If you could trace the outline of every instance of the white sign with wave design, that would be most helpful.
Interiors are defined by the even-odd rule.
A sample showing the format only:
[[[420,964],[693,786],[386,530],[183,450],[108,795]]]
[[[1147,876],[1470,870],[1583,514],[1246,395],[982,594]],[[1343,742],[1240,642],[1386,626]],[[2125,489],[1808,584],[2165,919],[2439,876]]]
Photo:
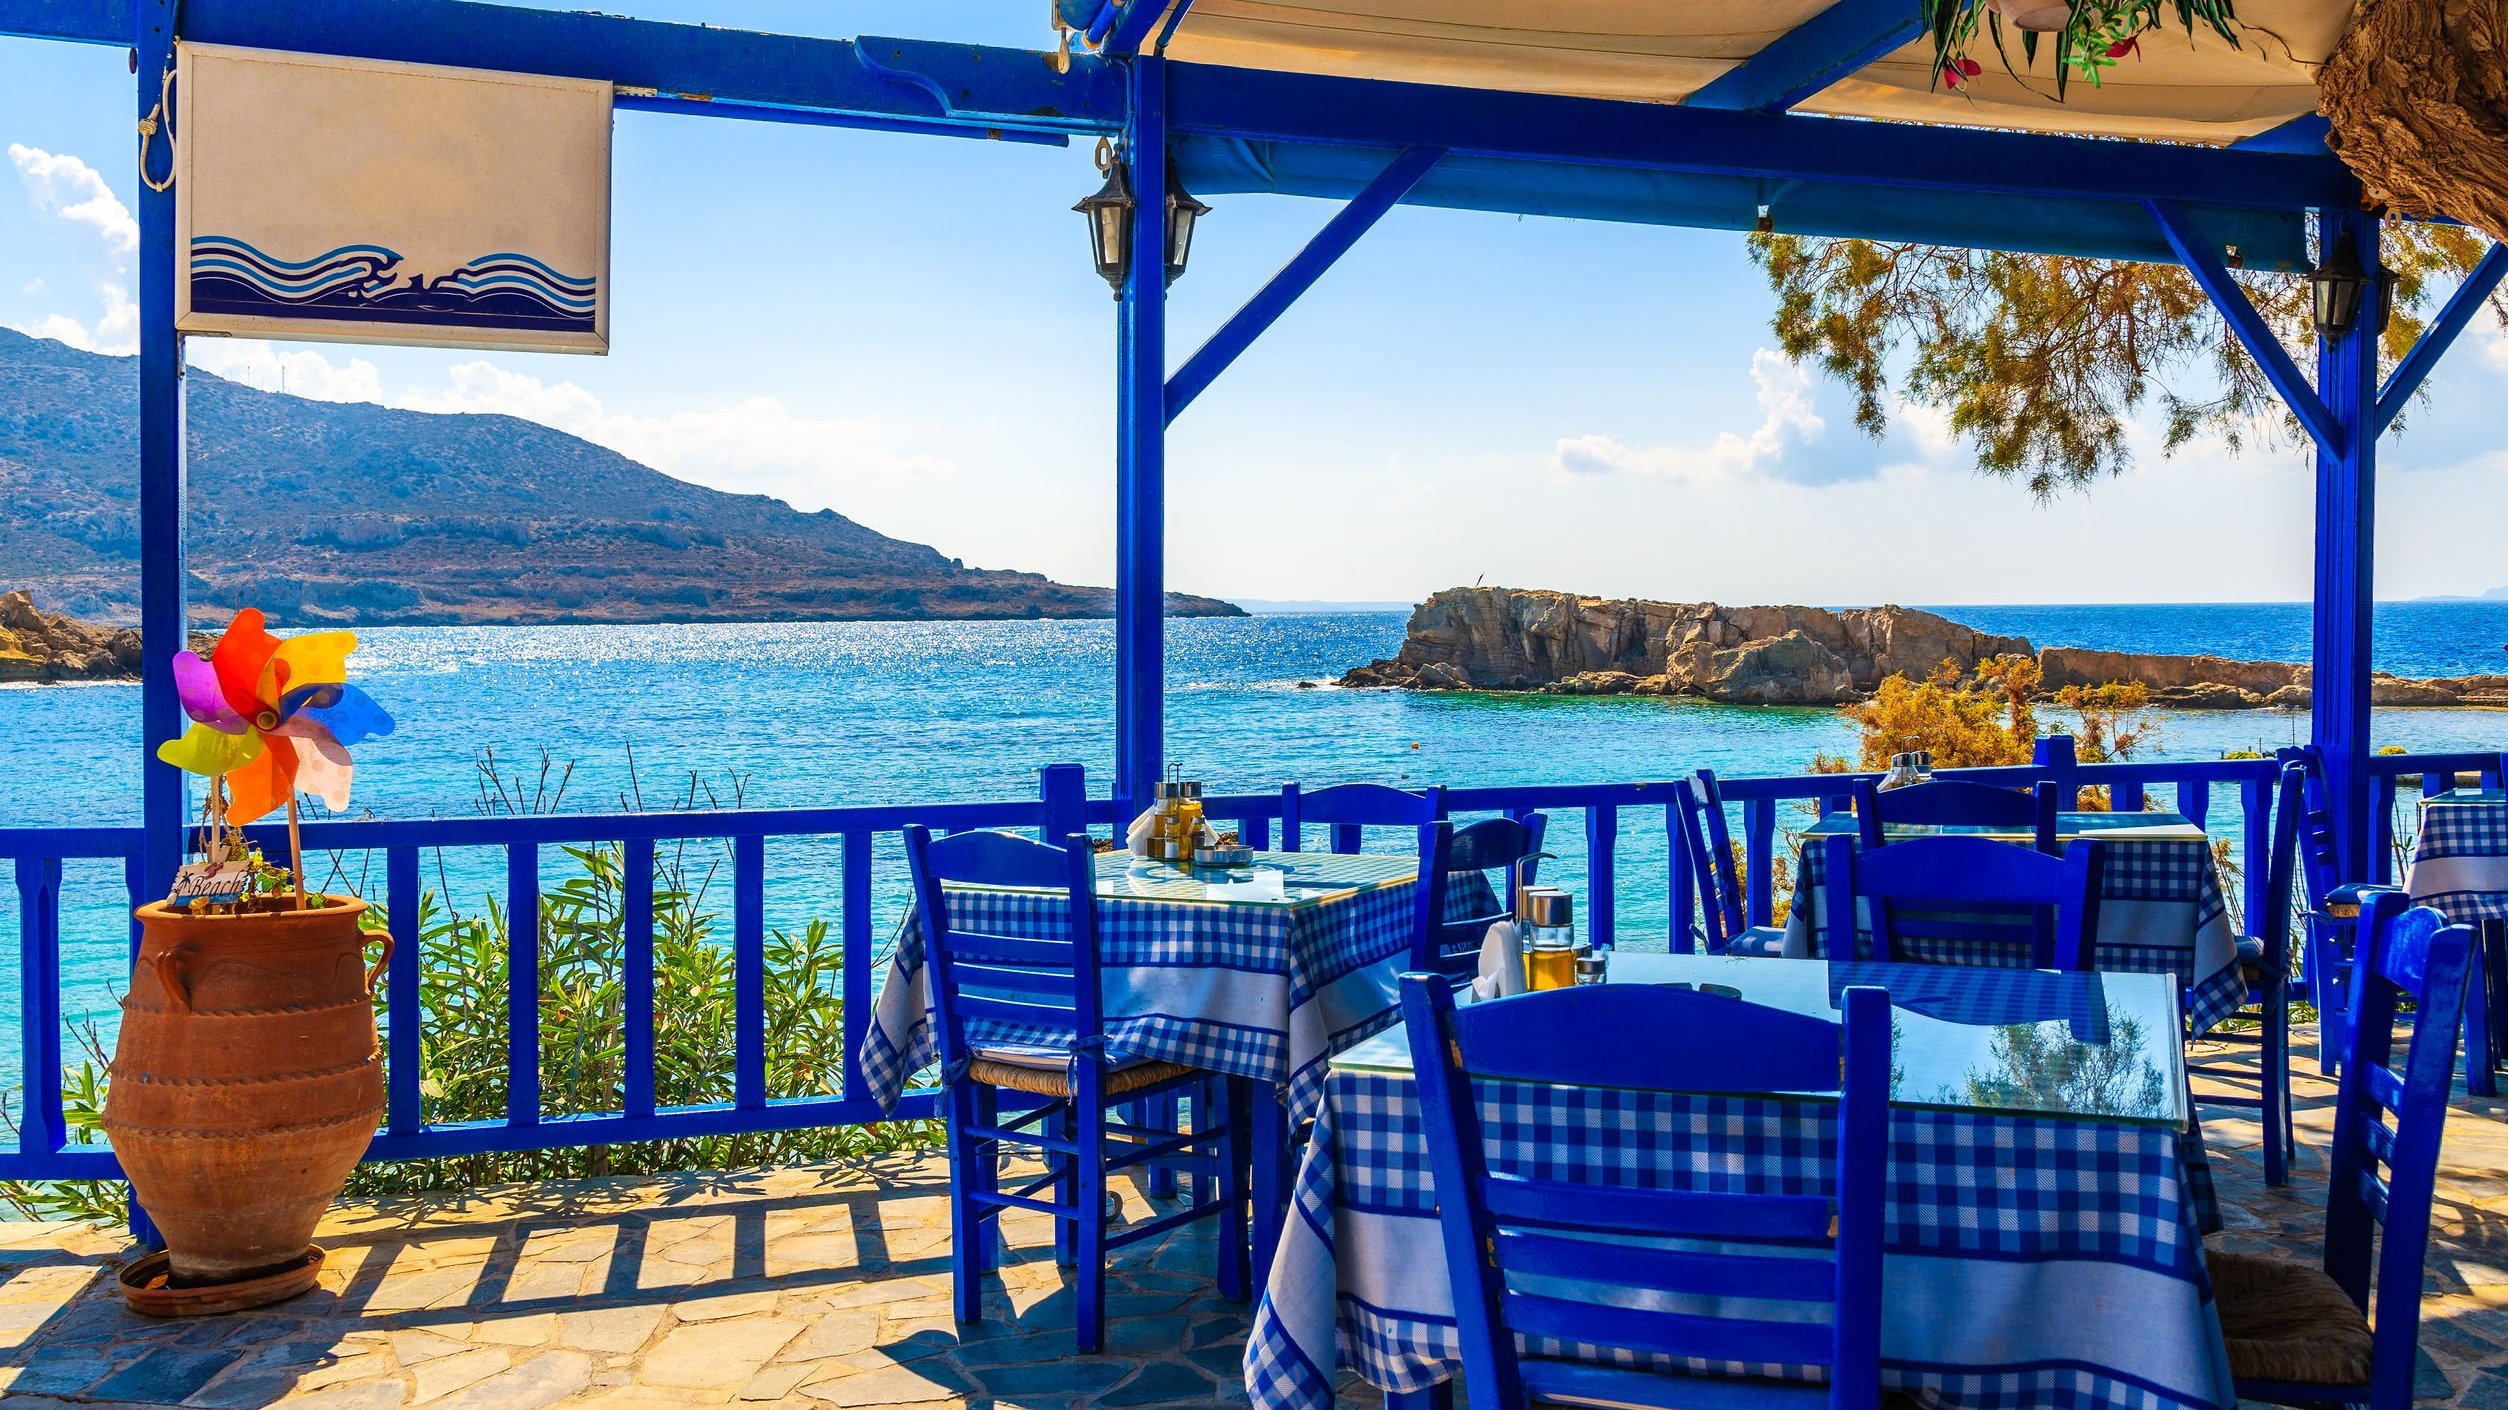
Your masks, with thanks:
[[[185,44],[180,52],[177,94],[178,325],[184,332],[307,340],[598,353],[607,352],[612,87],[600,82]]]

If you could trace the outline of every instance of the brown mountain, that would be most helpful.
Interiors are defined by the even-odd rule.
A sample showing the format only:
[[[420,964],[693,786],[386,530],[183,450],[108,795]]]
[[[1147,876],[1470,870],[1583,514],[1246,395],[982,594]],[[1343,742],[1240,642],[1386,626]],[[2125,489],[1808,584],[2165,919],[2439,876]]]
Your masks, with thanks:
[[[189,375],[191,601],[199,621],[219,620],[237,604],[259,605],[281,624],[332,621],[390,624],[1100,617],[1112,613],[1110,589],[1060,584],[1034,574],[970,568],[930,547],[889,538],[830,510],[807,514],[766,496],[730,494],[679,481],[603,447],[536,423],[506,416],[429,414],[267,393],[196,371]],[[0,329],[0,574],[54,609],[109,623],[135,621],[138,591],[135,364]],[[1231,603],[1170,593],[1171,616],[1243,615]]]

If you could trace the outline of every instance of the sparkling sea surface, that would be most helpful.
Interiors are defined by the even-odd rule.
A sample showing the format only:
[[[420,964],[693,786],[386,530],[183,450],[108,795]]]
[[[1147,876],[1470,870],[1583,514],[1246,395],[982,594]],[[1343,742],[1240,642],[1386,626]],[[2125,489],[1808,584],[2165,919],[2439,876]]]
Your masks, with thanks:
[[[1113,632],[1106,621],[375,629],[363,633],[352,676],[398,717],[397,733],[358,748],[355,816],[471,816],[482,749],[536,787],[544,748],[558,770],[573,765],[560,806],[570,812],[679,806],[695,786],[699,806],[807,807],[1032,797],[1040,763],[1081,762],[1100,793],[1111,775]],[[1516,697],[1298,688],[1399,649],[1405,614],[1385,611],[1171,622],[1168,754],[1217,793],[1353,780],[1467,786],[1672,778],[1704,765],[1728,774],[1800,772],[1817,752],[1852,753],[1853,731],[1831,709],[1727,707],[1689,700]],[[0,688],[0,827],[128,823],[139,817],[136,685]],[[2304,660],[2310,610],[2303,604],[1938,608],[1958,621],[2052,645]],[[2376,665],[2412,676],[2508,670],[2508,601],[2381,604]],[[72,864],[64,883],[68,1013],[109,1021],[126,956],[118,864]],[[1623,817],[1618,893],[1620,942],[1661,948],[1665,921],[1663,820],[1652,810]],[[2202,759],[2301,740],[2303,712],[2170,712],[2150,757]],[[836,915],[838,884],[833,841],[771,846],[768,925]],[[2508,714],[2472,710],[2379,711],[2377,741],[2418,750],[2508,748]],[[18,908],[0,904],[0,1073],[14,1074]],[[489,856],[461,851],[440,872],[457,906],[476,907],[501,883]],[[1582,889],[1581,822],[1566,815],[1553,820],[1554,877]],[[874,867],[882,936],[904,900],[903,863],[883,844]],[[2214,830],[2234,825],[2234,801],[2225,790],[2215,798]],[[549,880],[564,876],[565,860],[550,849]]]

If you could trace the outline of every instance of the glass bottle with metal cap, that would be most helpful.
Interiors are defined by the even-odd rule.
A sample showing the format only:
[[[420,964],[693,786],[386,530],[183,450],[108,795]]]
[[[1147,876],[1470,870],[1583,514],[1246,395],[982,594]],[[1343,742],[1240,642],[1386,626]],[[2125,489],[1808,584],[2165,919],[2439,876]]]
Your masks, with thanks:
[[[1577,951],[1574,935],[1572,897],[1558,887],[1523,887],[1518,894],[1517,921],[1523,930],[1527,989],[1536,990],[1571,987],[1575,984]]]
[[[1200,782],[1181,778],[1179,767],[1171,766],[1168,777],[1157,784],[1150,839],[1150,854],[1154,859],[1179,863],[1189,862],[1200,836],[1203,821],[1202,786]]]

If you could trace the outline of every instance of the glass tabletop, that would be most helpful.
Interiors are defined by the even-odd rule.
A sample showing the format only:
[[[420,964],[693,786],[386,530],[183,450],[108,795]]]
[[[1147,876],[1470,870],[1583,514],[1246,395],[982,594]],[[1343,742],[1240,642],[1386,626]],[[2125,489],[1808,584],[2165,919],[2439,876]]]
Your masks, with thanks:
[[[2426,807],[2474,805],[2500,806],[2508,801],[2508,795],[2496,789],[2458,787],[2421,800]]]
[[[1901,1106],[2184,1126],[2187,1118],[2177,981],[2169,975],[2113,972],[2081,973],[1985,967],[1620,952],[1609,959],[1608,982],[1669,984],[1697,988],[1797,1013],[1835,1019],[1844,988],[1870,984],[1890,990],[1894,1012],[1892,1102]],[[1335,1070],[1406,1075],[1412,1070],[1407,1035],[1399,1024],[1335,1056]],[[1596,1085],[1609,1086],[1609,1042],[1598,1040],[1593,1050]]]
[[[2114,842],[2204,840],[2204,831],[2176,812],[2059,812],[2056,827],[2060,841],[2086,836]],[[1898,839],[1947,835],[1964,835],[2028,840],[2029,830],[1976,825],[1926,825],[1886,824],[1884,831],[1887,838]],[[1855,834],[1857,823],[1851,812],[1842,811],[1830,814],[1803,830],[1805,836],[1820,837]]]
[[[1138,857],[1117,850],[1096,856],[1093,892],[1099,899],[1276,907],[1312,905],[1387,887],[1413,883],[1418,871],[1416,858],[1406,855],[1256,852],[1250,866],[1225,869],[1193,867]]]

